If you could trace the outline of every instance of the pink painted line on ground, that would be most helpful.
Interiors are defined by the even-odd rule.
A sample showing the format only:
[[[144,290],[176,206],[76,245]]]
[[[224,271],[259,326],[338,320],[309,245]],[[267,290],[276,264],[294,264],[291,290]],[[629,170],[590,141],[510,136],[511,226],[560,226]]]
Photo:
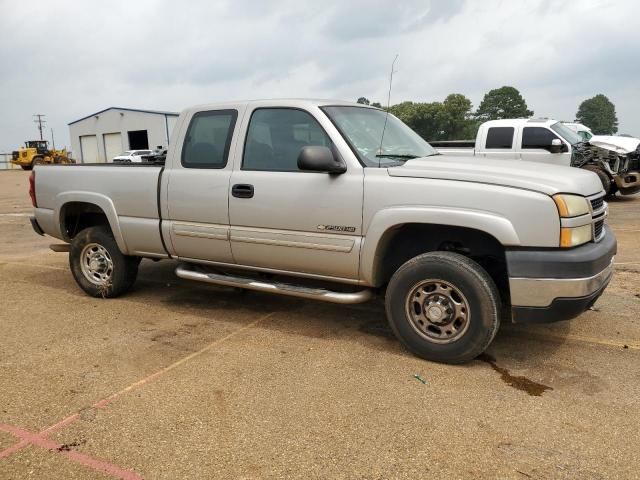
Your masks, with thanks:
[[[121,468],[113,464],[99,460],[76,451],[70,450],[65,450],[62,445],[51,440],[40,434],[32,433],[23,429],[10,425],[4,424],[0,424],[0,430],[7,432],[21,439],[17,444],[0,453],[0,458],[10,455],[13,451],[4,456],[3,454],[8,451],[14,449],[14,451],[29,445],[40,447],[56,454],[60,454],[75,462],[92,469],[106,473],[124,480],[142,480],[142,477],[133,471]],[[20,444],[20,448],[15,448]]]
[[[39,434],[42,435],[46,435],[60,429],[73,422],[77,420],[80,416],[79,412],[73,414],[54,424],[41,431]]]
[[[123,394],[147,383],[193,358],[202,354],[209,350],[215,346],[271,317],[276,312],[272,312],[211,343],[199,350],[188,355],[168,366],[161,369],[146,377],[131,384],[119,391],[93,404],[92,408],[104,408],[113,401]],[[21,440],[12,446],[0,452],[0,458],[5,458],[22,449],[32,444],[46,448],[42,444],[43,441],[54,443],[45,436],[74,422],[80,418],[80,412],[77,412],[48,427],[37,434],[34,434],[10,425],[0,424],[0,429],[19,437]],[[137,476],[131,477],[120,477],[126,480],[132,480],[142,478],[133,472],[126,470],[121,471]],[[102,465],[111,465],[98,460],[92,459]],[[73,453],[91,459],[78,452]],[[114,469],[120,469],[113,465]],[[61,453],[71,453],[69,452],[58,452]],[[101,470],[109,473],[107,470]]]
[[[27,440],[22,440],[17,443],[10,447],[9,447],[1,452],[0,453],[0,458],[8,457],[9,456],[30,444]]]
[[[144,478],[133,471],[121,468],[113,464],[99,460],[76,451],[71,450],[69,451],[58,452],[75,462],[98,471],[101,471],[123,480],[141,480]]]

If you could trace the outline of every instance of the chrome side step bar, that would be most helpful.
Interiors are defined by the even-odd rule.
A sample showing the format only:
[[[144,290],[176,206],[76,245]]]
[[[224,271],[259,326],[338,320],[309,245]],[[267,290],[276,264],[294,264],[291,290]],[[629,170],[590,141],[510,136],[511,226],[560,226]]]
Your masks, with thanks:
[[[178,266],[175,271],[177,276],[184,279],[193,280],[220,285],[291,296],[312,299],[341,304],[353,304],[366,302],[373,297],[372,291],[367,289],[352,293],[331,291],[326,289],[306,287],[278,282],[270,283],[249,278],[190,270],[182,266]]]

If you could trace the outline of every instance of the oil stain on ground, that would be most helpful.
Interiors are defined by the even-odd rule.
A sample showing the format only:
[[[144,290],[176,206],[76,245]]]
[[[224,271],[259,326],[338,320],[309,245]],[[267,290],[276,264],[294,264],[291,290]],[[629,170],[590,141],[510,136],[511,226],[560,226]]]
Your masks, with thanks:
[[[486,353],[482,353],[477,359],[488,363],[494,370],[500,374],[502,380],[508,385],[512,387],[525,392],[531,396],[541,396],[546,390],[553,390],[553,388],[531,380],[523,376],[517,376],[511,375],[508,369],[498,366],[494,357]]]

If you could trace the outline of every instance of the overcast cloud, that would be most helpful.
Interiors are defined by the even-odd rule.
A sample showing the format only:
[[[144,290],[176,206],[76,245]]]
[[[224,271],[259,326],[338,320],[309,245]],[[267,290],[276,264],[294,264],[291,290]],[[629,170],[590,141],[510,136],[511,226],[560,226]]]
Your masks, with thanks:
[[[44,113],[55,132],[57,145],[69,144],[67,123],[110,106],[178,111],[193,104],[244,98],[309,97],[353,99],[363,95],[376,102],[386,99],[389,66],[397,52],[399,56],[391,101],[440,101],[449,93],[462,93],[470,98],[476,108],[487,90],[509,84],[519,89],[536,115],[572,120],[581,100],[602,92],[616,104],[621,132],[640,136],[640,29],[636,27],[640,12],[640,1],[495,0],[371,1],[232,0],[146,1],[57,1],[0,0],[0,152],[15,150],[24,140],[37,137],[31,114]]]

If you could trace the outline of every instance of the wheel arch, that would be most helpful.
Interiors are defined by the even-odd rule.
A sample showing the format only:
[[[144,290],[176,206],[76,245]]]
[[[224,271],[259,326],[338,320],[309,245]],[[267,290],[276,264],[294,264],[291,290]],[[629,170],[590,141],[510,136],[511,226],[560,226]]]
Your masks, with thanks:
[[[504,255],[505,247],[519,245],[520,241],[512,224],[506,218],[485,212],[448,209],[426,208],[411,208],[402,209],[391,209],[379,212],[371,223],[366,235],[361,258],[361,275],[365,283],[378,287],[383,286],[398,267],[407,260],[420,254],[432,251],[451,251],[466,252],[467,256],[485,258],[494,257],[506,266]],[[499,287],[508,289],[506,278],[494,278]],[[498,267],[499,271],[489,272],[491,276],[506,277],[506,270],[502,271]]]
[[[90,226],[105,225],[109,227],[119,248],[123,254],[129,253],[121,231],[115,207],[111,199],[104,195],[90,192],[67,192],[57,196],[57,207],[54,212],[54,217],[59,219],[60,234],[65,241],[70,242],[79,231]]]

